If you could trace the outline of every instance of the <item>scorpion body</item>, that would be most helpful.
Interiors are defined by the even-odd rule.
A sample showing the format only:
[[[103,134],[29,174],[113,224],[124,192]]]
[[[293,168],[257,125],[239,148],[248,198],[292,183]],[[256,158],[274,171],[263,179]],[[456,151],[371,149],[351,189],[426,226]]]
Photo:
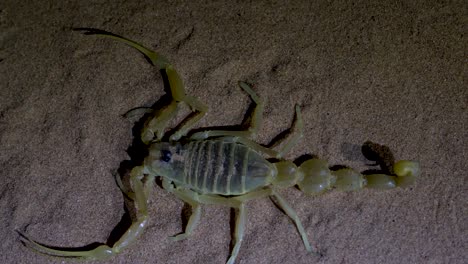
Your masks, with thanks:
[[[244,194],[269,184],[276,171],[275,167],[265,159],[262,155],[240,143],[225,141],[227,140],[200,140],[198,141],[192,141],[184,145],[179,144],[175,145],[157,143],[150,148],[150,153],[145,162],[145,166],[152,168],[159,168],[163,166],[168,166],[172,171],[165,176],[176,184],[202,194],[239,195]],[[161,153],[165,153],[166,156],[170,153],[171,158],[166,158],[167,162],[161,162]],[[157,163],[155,166],[151,163]]]
[[[111,246],[105,244],[88,251],[60,250],[42,245],[21,234],[22,241],[29,247],[48,255],[96,260],[105,259],[122,251],[138,238],[148,224],[148,198],[155,182],[155,177],[161,176],[163,188],[190,205],[192,212],[184,232],[170,238],[175,241],[187,238],[193,231],[201,216],[201,204],[215,204],[228,206],[237,209],[233,248],[227,263],[233,264],[238,254],[243,238],[247,215],[247,211],[245,205],[247,201],[264,197],[271,197],[279,208],[292,219],[301,237],[306,251],[315,252],[310,245],[306,232],[295,212],[275,189],[296,186],[305,194],[319,194],[331,189],[347,191],[357,190],[365,187],[383,189],[409,186],[420,173],[419,164],[413,161],[392,161],[387,164],[390,171],[365,175],[349,168],[330,170],[326,160],[315,158],[307,160],[298,166],[293,162],[282,158],[303,136],[303,124],[299,105],[295,107],[295,121],[291,128],[291,135],[285,139],[278,150],[261,146],[251,139],[257,132],[262,120],[263,102],[246,83],[239,82],[240,87],[249,95],[255,104],[249,129],[241,131],[207,130],[187,135],[189,131],[207,112],[207,107],[196,98],[186,95],[181,78],[165,58],[133,41],[113,34],[101,31],[87,31],[86,34],[100,35],[122,41],[143,53],[156,67],[165,72],[173,99],[171,103],[161,110],[151,112],[141,131],[141,141],[149,147],[148,155],[140,166],[134,167],[130,173],[131,192],[125,188],[118,177],[117,182],[122,191],[135,202],[137,213],[133,223],[117,242]],[[161,141],[166,132],[168,121],[175,116],[181,104],[187,105],[196,112],[187,118],[178,129],[170,136],[168,141]]]

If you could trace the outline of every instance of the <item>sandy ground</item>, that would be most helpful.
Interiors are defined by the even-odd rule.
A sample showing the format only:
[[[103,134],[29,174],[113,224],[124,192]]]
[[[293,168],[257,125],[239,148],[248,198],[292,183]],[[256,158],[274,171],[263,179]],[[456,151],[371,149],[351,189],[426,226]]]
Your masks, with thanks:
[[[317,197],[306,196],[294,188],[279,191],[296,210],[313,245],[322,253],[322,258],[307,253],[291,221],[266,198],[248,203],[248,223],[237,263],[468,263],[467,183],[468,101],[466,57],[466,2],[409,1],[405,4],[370,4],[339,1],[296,1],[297,5],[263,2],[250,3],[178,1],[174,3],[151,1],[136,3],[118,3],[114,1],[13,1],[0,2],[0,139],[0,221],[0,263],[61,263],[62,259],[52,259],[35,253],[21,244],[17,230],[49,246],[77,247],[106,242],[111,232],[128,223],[124,210],[125,201],[112,176],[129,158],[126,151],[132,142],[133,123],[121,117],[127,110],[139,106],[151,106],[165,94],[162,77],[138,52],[118,42],[70,31],[74,27],[88,27],[102,29],[134,39],[166,55],[185,80],[187,91],[209,105],[211,110],[198,127],[233,125],[241,123],[250,100],[235,84],[240,80],[248,81],[267,102],[258,142],[265,144],[290,126],[295,102],[302,105],[306,138],[286,156],[292,159],[305,154],[313,154],[329,160],[330,165],[347,165],[362,170],[369,168],[360,151],[361,143],[370,140],[390,146],[397,159],[419,160],[423,173],[412,188],[383,191],[366,190],[350,193],[331,192]],[[132,247],[105,263],[225,263],[229,254],[233,215],[227,207],[205,206],[202,221],[191,238],[173,243],[166,238],[183,230],[184,204],[174,196],[156,186],[151,198],[150,223],[146,231]]]

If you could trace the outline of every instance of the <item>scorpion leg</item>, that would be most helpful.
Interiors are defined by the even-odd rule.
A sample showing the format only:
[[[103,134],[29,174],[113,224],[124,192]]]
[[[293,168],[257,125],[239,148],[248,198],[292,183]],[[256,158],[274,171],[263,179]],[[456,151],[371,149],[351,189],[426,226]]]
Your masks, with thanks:
[[[249,85],[243,82],[239,82],[238,85],[247,93],[248,93],[252,100],[256,105],[251,116],[251,120],[250,125],[246,130],[242,131],[215,130],[208,130],[195,133],[191,136],[191,140],[202,140],[211,137],[229,136],[249,138],[254,137],[257,133],[262,122],[263,116],[264,103],[258,95],[253,91]]]
[[[279,208],[283,210],[294,222],[303,241],[305,247],[308,252],[312,252],[312,249],[308,240],[307,235],[303,226],[297,214],[283,198],[277,193],[273,190],[271,190],[271,197],[275,199]]]
[[[163,187],[170,192],[174,193],[178,198],[189,204],[192,208],[192,214],[190,217],[186,227],[185,232],[171,237],[171,241],[178,241],[186,238],[191,235],[194,229],[198,223],[201,217],[201,203],[208,204],[226,205],[235,208],[239,210],[245,210],[240,208],[242,204],[229,198],[219,196],[211,195],[200,195],[192,190],[186,189],[177,189],[170,185],[166,179],[163,179]],[[238,252],[240,244],[235,251]],[[239,234],[235,237],[242,237]],[[246,217],[242,217],[243,220]]]
[[[303,241],[305,247],[307,251],[312,252],[312,250],[305,231],[300,220],[295,212],[282,197],[271,188],[267,188],[249,193],[240,196],[229,198],[240,202],[240,205],[236,208],[238,208],[238,214],[236,220],[235,242],[234,247],[232,251],[231,256],[228,261],[228,264],[232,264],[237,256],[239,251],[240,246],[243,238],[243,233],[245,226],[247,216],[244,205],[247,201],[267,196],[269,196],[273,198],[277,201],[277,205],[293,220],[300,234]]]
[[[234,264],[237,257],[243,240],[244,234],[245,226],[247,222],[247,211],[245,206],[245,202],[249,199],[237,199],[237,197],[228,198],[224,197],[209,195],[199,195],[199,200],[205,204],[215,204],[228,206],[236,209],[236,215],[234,236],[233,239],[234,241],[230,256],[226,264]]]
[[[206,204],[210,204],[223,205],[235,208],[237,211],[234,238],[234,246],[232,250],[230,258],[228,260],[227,264],[234,264],[234,263],[239,251],[243,237],[247,216],[245,205],[242,201],[232,198],[228,198],[215,195],[201,195],[188,189],[178,189],[173,187],[167,180],[163,179],[163,187],[170,192],[174,193],[176,196],[192,206],[192,214],[189,219],[185,232],[170,238],[174,241],[181,240],[187,238],[192,232],[196,225],[199,221],[201,216],[201,203]]]
[[[283,146],[279,150],[277,158],[281,158],[297,144],[299,140],[303,138],[303,124],[301,111],[299,105],[295,105],[295,118],[293,124],[290,129],[290,133],[289,131],[290,136],[285,142]],[[278,144],[280,143],[279,141]]]
[[[198,223],[201,217],[201,206],[198,200],[198,194],[192,191],[188,190],[181,190],[175,189],[171,191],[179,198],[190,205],[192,208],[192,213],[189,219],[186,227],[184,232],[180,234],[169,237],[173,241],[177,241],[182,240],[190,236]]]
[[[295,110],[295,115],[296,113],[295,120],[290,130],[290,134],[294,134],[288,138],[280,150],[278,151],[263,146],[247,138],[243,137],[238,137],[234,136],[231,140],[244,144],[255,150],[266,154],[272,157],[278,158],[282,158],[286,152],[287,153],[303,136],[303,124],[302,117],[299,105],[296,105]]]
[[[311,252],[312,250],[305,231],[296,213],[287,203],[284,199],[271,188],[267,188],[234,197],[225,197],[214,195],[198,194],[190,190],[177,190],[167,184],[163,187],[176,195],[180,198],[185,201],[191,200],[196,202],[198,204],[203,204],[222,205],[231,207],[237,209],[234,237],[234,245],[229,258],[226,264],[233,264],[238,255],[243,239],[245,227],[247,220],[247,213],[245,205],[246,202],[251,200],[269,196],[275,199],[278,205],[294,222],[301,236],[307,251]]]
[[[199,202],[206,204],[215,204],[229,206],[237,209],[235,230],[234,235],[234,246],[232,250],[231,255],[227,263],[229,264],[233,264],[238,254],[243,238],[244,231],[247,220],[247,214],[245,206],[246,202],[251,200],[269,196],[275,198],[279,207],[293,220],[302,238],[307,251],[312,251],[304,229],[295,211],[273,190],[269,188],[265,188],[257,191],[252,192],[242,195],[228,198],[224,197],[209,195],[199,195],[198,198]]]
[[[295,105],[295,119],[290,129],[291,136],[287,139],[279,151],[272,150],[271,148],[264,147],[249,139],[257,134],[263,118],[264,101],[253,91],[249,85],[243,82],[239,82],[239,86],[250,95],[251,99],[257,104],[253,112],[250,125],[248,129],[244,131],[209,130],[195,133],[191,136],[191,140],[201,140],[213,137],[232,137],[235,139],[229,139],[249,146],[255,150],[276,158],[282,158],[286,153],[292,149],[303,136],[303,123],[301,111],[299,105]]]
[[[235,223],[234,244],[234,246],[231,252],[231,256],[229,258],[227,262],[227,264],[234,264],[235,260],[236,259],[240,249],[241,244],[243,240],[245,225],[247,221],[247,212],[244,203],[242,203],[236,208],[237,210],[236,219]]]
[[[269,196],[275,200],[278,207],[283,210],[286,214],[288,216],[292,219],[295,224],[298,231],[303,241],[305,247],[307,251],[312,252],[312,249],[308,240],[307,235],[303,226],[297,214],[283,198],[274,190],[270,188],[260,190],[236,197],[230,199],[235,199],[240,201],[245,202],[249,200],[260,198],[267,196]]]
[[[94,249],[86,251],[58,250],[40,244],[29,238],[23,234],[21,234],[21,238],[25,245],[41,253],[54,256],[71,257],[93,260],[101,260],[106,259],[120,252],[131,244],[136,238],[140,236],[148,223],[147,200],[142,180],[144,171],[144,167],[139,166],[133,169],[131,173],[131,180],[133,188],[135,192],[135,200],[137,208],[137,218],[119,240],[111,248],[107,245],[101,245]]]
[[[261,145],[254,141],[244,137],[227,136],[222,138],[223,141],[234,142],[242,143],[243,144],[254,150],[265,154],[271,157],[279,157],[279,153],[271,148],[265,147]]]
[[[285,153],[287,153],[303,136],[303,123],[300,108],[297,104],[295,108],[296,114],[295,120],[290,130],[290,134],[293,134],[293,136],[289,137],[280,150],[278,151],[263,146],[247,138],[238,137],[234,137],[231,140],[244,144],[255,150],[266,154],[272,157],[278,158],[278,159],[283,157]]]

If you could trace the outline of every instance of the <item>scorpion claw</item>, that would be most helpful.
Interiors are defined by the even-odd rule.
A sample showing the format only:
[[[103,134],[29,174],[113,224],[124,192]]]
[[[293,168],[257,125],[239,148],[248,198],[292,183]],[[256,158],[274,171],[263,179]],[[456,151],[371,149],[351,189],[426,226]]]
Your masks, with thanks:
[[[47,247],[31,239],[21,232],[17,231],[20,235],[20,239],[24,245],[36,251],[41,254],[58,257],[71,257],[76,259],[91,260],[102,260],[107,259],[113,255],[118,252],[113,250],[113,249],[106,245],[101,245],[92,250],[88,251],[73,251],[61,250]]]

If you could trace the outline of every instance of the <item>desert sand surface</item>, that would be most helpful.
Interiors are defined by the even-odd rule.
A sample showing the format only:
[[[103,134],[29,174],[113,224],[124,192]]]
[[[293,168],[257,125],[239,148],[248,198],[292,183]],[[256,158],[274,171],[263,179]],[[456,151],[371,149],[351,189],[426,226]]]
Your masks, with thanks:
[[[291,125],[295,103],[301,104],[304,122],[304,139],[286,155],[287,160],[314,154],[329,161],[330,166],[349,166],[361,171],[372,168],[359,149],[368,140],[389,146],[396,158],[420,161],[422,171],[414,186],[383,191],[330,192],[317,196],[307,196],[295,188],[281,189],[280,193],[298,213],[311,243],[321,255],[308,254],[293,224],[267,197],[247,203],[248,219],[243,243],[236,263],[296,263],[468,263],[467,146],[468,142],[467,39],[467,1],[297,1],[293,3],[265,1],[19,1],[5,0],[0,2],[0,263],[84,263],[39,255],[21,244],[19,231],[46,245],[56,247],[85,247],[105,243],[130,222],[125,205],[133,212],[133,202],[124,198],[112,175],[131,160],[127,151],[134,139],[134,121],[122,117],[130,108],[158,106],[166,92],[161,75],[139,52],[117,41],[75,32],[72,28],[95,28],[125,36],[161,53],[170,60],[184,80],[187,93],[198,98],[211,108],[208,114],[196,128],[240,125],[251,102],[249,98],[236,84],[246,80],[266,102],[263,123],[256,141],[265,145]],[[190,238],[172,243],[167,237],[181,232],[186,222],[187,205],[157,185],[151,193],[149,212],[150,221],[144,233],[131,247],[109,260],[96,263],[225,263],[229,256],[234,216],[228,207],[204,205],[202,220]]]

